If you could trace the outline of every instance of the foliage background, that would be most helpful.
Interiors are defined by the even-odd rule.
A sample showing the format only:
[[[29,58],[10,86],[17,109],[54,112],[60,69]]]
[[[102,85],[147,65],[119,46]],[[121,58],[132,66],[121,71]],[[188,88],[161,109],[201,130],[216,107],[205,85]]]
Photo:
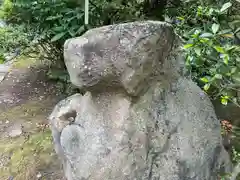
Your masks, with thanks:
[[[10,52],[14,52],[17,48],[21,48],[21,53],[25,55],[37,55],[39,59],[49,59],[52,63],[54,67],[59,66],[56,71],[52,66],[49,72],[49,77],[58,81],[69,82],[69,78],[65,70],[63,59],[63,45],[66,39],[82,35],[86,31],[91,28],[123,22],[148,19],[166,21],[170,23],[174,26],[175,30],[183,39],[183,49],[186,56],[186,65],[189,75],[213,100],[219,99],[224,106],[230,103],[240,107],[240,4],[240,0],[153,0],[90,0],[89,15],[89,25],[84,25],[84,1],[72,0],[3,0],[0,10],[0,19],[2,19],[9,25],[0,28],[0,61],[4,59],[4,54]]]
[[[84,25],[84,1],[70,0],[4,0],[0,13],[0,17],[6,21],[11,27],[0,30],[1,38],[1,46],[0,55],[7,51],[12,51],[17,47],[21,47],[23,53],[29,54],[29,52],[41,55],[41,58],[50,59],[61,67],[64,67],[63,58],[63,45],[66,39],[82,35],[88,29],[100,26],[130,21],[148,19],[165,20],[174,25],[176,31],[183,39],[185,44],[184,47],[186,55],[186,65],[193,80],[209,94],[212,99],[220,98],[221,102],[226,105],[230,101],[239,106],[240,62],[240,50],[239,46],[240,40],[240,4],[239,0],[223,0],[219,1],[209,0],[202,1],[192,0],[165,0],[159,1],[149,0],[135,0],[131,1],[121,0],[90,0],[89,14],[90,20],[88,27]],[[59,73],[55,75],[51,72],[51,77],[58,77]],[[16,34],[21,35],[16,38]],[[63,80],[68,78],[64,77]]]

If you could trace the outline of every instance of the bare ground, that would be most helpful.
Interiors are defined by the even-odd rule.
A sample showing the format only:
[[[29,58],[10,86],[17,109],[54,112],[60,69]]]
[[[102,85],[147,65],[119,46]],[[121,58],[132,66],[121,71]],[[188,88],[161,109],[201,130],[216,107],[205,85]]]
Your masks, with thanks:
[[[22,60],[13,66],[12,70],[0,84],[0,180],[36,180],[40,179],[45,180],[64,180],[61,165],[54,151],[52,142],[51,133],[48,127],[48,123],[47,118],[54,106],[60,99],[64,98],[58,87],[58,84],[54,82],[50,82],[46,76],[46,66],[38,62]]]

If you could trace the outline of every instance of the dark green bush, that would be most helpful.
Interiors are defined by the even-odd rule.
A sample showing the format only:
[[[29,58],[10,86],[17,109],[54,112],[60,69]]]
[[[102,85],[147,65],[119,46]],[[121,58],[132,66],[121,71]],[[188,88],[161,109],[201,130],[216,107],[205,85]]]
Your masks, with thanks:
[[[29,43],[28,35],[24,32],[24,27],[22,26],[8,26],[4,27],[0,27],[0,58],[2,63],[5,59],[5,54],[10,53],[14,53],[18,48],[18,52],[21,48],[25,48],[28,47]]]
[[[73,37],[79,36],[89,28],[121,22],[129,20],[137,20],[141,15],[141,3],[137,3],[137,1],[129,2],[122,1],[92,0],[90,1],[89,16],[90,17],[88,26],[84,26],[84,1],[70,0],[38,0],[34,1],[30,0],[12,0],[12,7],[4,9],[4,19],[9,23],[24,25],[29,36],[33,43],[31,46],[38,47],[37,51],[43,51],[47,57],[53,60],[63,60],[63,45],[66,39]]]
[[[223,2],[209,2],[209,4],[195,1],[184,2],[182,8],[181,6],[177,8],[177,13],[175,17],[175,29],[185,41],[184,49],[186,54],[186,65],[193,80],[207,92],[213,99],[220,98],[222,103],[226,105],[230,101],[239,106],[240,76],[240,48],[239,44],[240,22],[240,10],[238,5],[239,3],[233,6],[233,3],[229,1]]]
[[[4,19],[3,20],[6,18],[11,16],[12,8],[12,4],[11,0],[3,0],[5,1],[1,2],[0,3],[2,3],[0,10],[0,19]]]
[[[70,0],[38,0],[34,1],[28,0],[5,0],[2,9],[2,17],[9,23],[16,24],[24,26],[24,30],[27,34],[31,42],[28,46],[33,47],[37,54],[43,52],[44,58],[48,58],[52,60],[58,60],[59,63],[63,62],[63,43],[69,38],[79,36],[89,28],[123,22],[150,18],[160,20],[166,15],[171,18],[176,31],[185,41],[186,64],[193,80],[197,82],[212,98],[216,98],[220,97],[223,105],[230,101],[238,103],[237,94],[239,91],[239,81],[240,77],[239,72],[239,44],[240,10],[240,6],[238,1],[216,1],[212,0],[206,1],[187,0],[183,1],[177,0],[178,1],[166,0],[161,1],[137,0],[130,1],[122,0],[90,0],[89,15],[89,26],[84,26],[84,1]]]

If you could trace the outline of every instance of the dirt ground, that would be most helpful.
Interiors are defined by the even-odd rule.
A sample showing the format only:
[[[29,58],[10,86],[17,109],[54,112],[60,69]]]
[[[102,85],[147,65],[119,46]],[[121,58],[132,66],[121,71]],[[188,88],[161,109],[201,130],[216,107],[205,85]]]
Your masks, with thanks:
[[[59,90],[57,82],[50,82],[46,76],[47,66],[39,61],[31,60],[23,58],[16,63],[14,65],[10,72],[0,84],[0,180],[63,180],[63,174],[61,165],[54,151],[52,142],[51,133],[48,127],[48,123],[47,118],[56,103],[60,100],[64,98],[63,93]]]

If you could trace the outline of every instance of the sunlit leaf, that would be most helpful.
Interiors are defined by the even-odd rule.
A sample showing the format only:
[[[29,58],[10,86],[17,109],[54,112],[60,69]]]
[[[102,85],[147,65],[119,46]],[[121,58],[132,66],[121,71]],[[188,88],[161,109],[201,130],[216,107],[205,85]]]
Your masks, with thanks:
[[[4,63],[4,59],[0,57],[0,64],[3,64]]]
[[[211,14],[215,11],[214,10],[213,8],[210,8],[208,14],[211,15],[213,15]]]
[[[68,30],[68,33],[73,37],[77,34],[72,30],[70,30],[72,29]]]
[[[55,27],[51,29],[56,32],[60,32],[64,30],[64,27],[62,26],[57,26],[59,27]]]
[[[214,47],[217,52],[221,53],[225,53],[224,49],[223,48],[219,46],[216,46]]]
[[[226,105],[228,104],[228,99],[222,98],[221,99],[221,104]]]
[[[66,33],[67,32],[62,32],[60,33],[55,35],[51,40],[51,42],[54,42],[61,39]]]
[[[215,23],[214,23],[211,28],[212,28],[212,31],[215,35],[219,29],[220,25]]]
[[[209,41],[209,39],[207,38],[201,38],[200,41],[202,43],[208,43]]]
[[[205,92],[206,90],[207,92],[210,87],[210,84],[205,84],[203,88],[204,88]]]
[[[195,53],[199,56],[201,55],[201,49],[199,48],[194,48]]]
[[[228,38],[233,38],[235,36],[232,34],[223,34],[220,36]]]
[[[185,17],[177,17],[178,20],[182,20],[183,22],[184,18]]]
[[[195,33],[191,36],[195,38],[198,37],[201,32],[201,30],[197,29],[193,32]]]
[[[200,37],[202,38],[213,37],[213,34],[211,33],[204,33],[199,36]]]
[[[235,46],[231,46],[226,48],[227,51],[235,50],[239,47]]]
[[[193,44],[186,44],[186,46],[185,44],[183,48],[186,49],[187,49],[193,46]]]
[[[236,33],[240,32],[240,27],[238,28],[233,32]]]
[[[237,102],[237,98],[232,98],[233,102],[237,103],[235,102]]]
[[[225,54],[223,59],[225,64],[228,65],[229,57],[229,55]]]
[[[85,27],[83,26],[82,26],[77,30],[76,34],[81,34],[85,31]]]
[[[226,34],[232,32],[232,29],[225,29],[223,30],[218,32],[219,35]]]
[[[217,79],[222,79],[222,75],[220,74],[216,74],[214,77]]]
[[[238,67],[233,67],[231,70],[231,74],[234,74],[236,72],[237,68]]]
[[[200,78],[201,81],[207,83],[209,82],[209,79],[206,77],[202,77],[204,78]]]
[[[220,11],[223,12],[232,6],[232,3],[230,2],[223,4],[222,9],[221,7]]]
[[[59,15],[55,16],[50,16],[46,18],[47,21],[54,20],[61,18],[62,18],[62,15]]]

